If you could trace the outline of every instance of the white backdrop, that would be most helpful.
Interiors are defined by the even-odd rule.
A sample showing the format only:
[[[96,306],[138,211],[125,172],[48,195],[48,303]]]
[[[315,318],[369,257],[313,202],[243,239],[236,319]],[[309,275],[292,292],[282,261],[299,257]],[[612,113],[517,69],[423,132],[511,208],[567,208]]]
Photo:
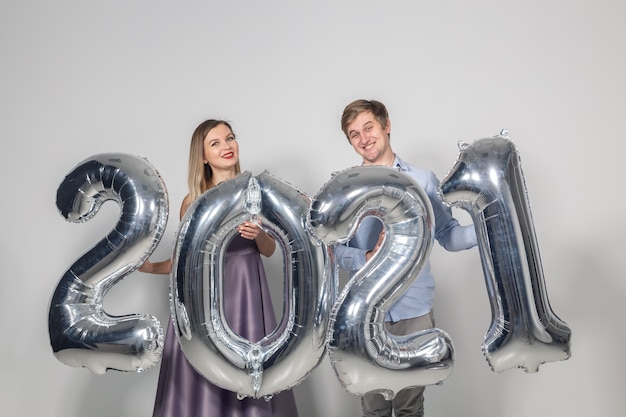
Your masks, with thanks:
[[[169,256],[184,194],[189,139],[195,126],[209,116],[231,120],[239,138],[243,168],[257,174],[265,169],[313,196],[335,171],[360,163],[340,131],[338,120],[344,105],[356,98],[376,98],[386,103],[391,113],[393,147],[406,160],[444,176],[457,157],[457,142],[492,136],[505,127],[520,151],[551,305],[573,331],[571,360],[542,365],[535,375],[520,370],[492,373],[480,349],[491,318],[478,251],[448,253],[436,245],[432,257],[438,288],[435,308],[438,327],[450,332],[457,350],[455,371],[442,385],[427,388],[427,415],[494,417],[618,415],[623,408],[625,282],[623,197],[621,192],[626,102],[625,2],[619,0],[487,1],[194,1],[1,1],[0,6],[0,114],[2,201],[0,324],[2,332],[0,408],[3,416],[150,416],[156,387],[158,365],[140,374],[115,372],[97,375],[59,363],[51,353],[47,327],[48,302],[59,278],[76,258],[111,229],[118,211],[113,202],[89,223],[76,225],[65,222],[55,207],[56,190],[64,176],[81,160],[99,152],[126,152],[144,156],[158,168],[168,187],[171,207],[167,233],[154,256],[159,259]],[[301,416],[359,416],[359,398],[344,392],[326,359],[295,391]],[[167,323],[167,277],[134,273],[111,291],[104,304],[110,314],[150,313]],[[455,209],[460,220],[467,224],[469,216]]]

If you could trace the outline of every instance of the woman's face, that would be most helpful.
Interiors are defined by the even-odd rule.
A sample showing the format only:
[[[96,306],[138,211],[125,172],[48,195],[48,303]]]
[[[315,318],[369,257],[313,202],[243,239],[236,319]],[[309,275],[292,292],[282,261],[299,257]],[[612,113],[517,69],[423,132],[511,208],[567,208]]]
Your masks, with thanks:
[[[210,130],[204,139],[204,163],[208,163],[214,170],[221,170],[234,168],[239,159],[238,150],[238,145],[235,136],[229,128],[225,124],[220,124]]]

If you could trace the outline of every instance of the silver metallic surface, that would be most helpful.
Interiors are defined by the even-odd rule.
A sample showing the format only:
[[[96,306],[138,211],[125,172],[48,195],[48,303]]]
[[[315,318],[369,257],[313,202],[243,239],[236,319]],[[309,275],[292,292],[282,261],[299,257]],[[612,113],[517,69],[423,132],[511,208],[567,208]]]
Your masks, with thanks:
[[[470,144],[462,144],[457,161],[440,185],[440,195],[447,204],[465,209],[471,215],[477,233],[482,264],[492,311],[492,322],[483,342],[483,351],[492,369],[498,371],[519,367],[524,368],[528,372],[536,372],[540,364],[569,358],[571,332],[567,325],[554,314],[549,304],[538,247],[519,155],[513,143],[502,135],[490,138],[480,139]]]
[[[354,234],[361,220],[368,216],[378,217],[384,223],[385,237],[381,247],[371,260],[350,279],[333,307],[330,327],[327,339],[330,358],[338,379],[347,391],[357,395],[378,391],[390,400],[403,388],[439,383],[451,374],[454,363],[454,348],[448,335],[440,329],[432,329],[404,336],[392,335],[384,326],[385,313],[417,277],[429,255],[432,246],[433,216],[431,204],[426,194],[410,176],[391,168],[379,166],[359,166],[336,173],[322,188],[314,198],[307,222],[313,233],[328,244],[338,244],[348,241]]]
[[[248,172],[243,173],[209,190],[196,200],[182,220],[174,252],[172,276],[172,306],[175,328],[185,355],[198,372],[217,385],[238,393],[240,397],[268,397],[299,384],[319,363],[325,354],[325,338],[330,310],[336,291],[336,274],[332,267],[332,255],[327,246],[310,236],[305,229],[305,217],[311,201],[304,193],[266,172],[254,177]],[[283,304],[283,317],[276,329],[260,341],[253,343],[235,333],[225,319],[221,288],[223,281],[223,259],[230,240],[237,232],[237,226],[252,216],[260,217],[261,223],[267,232],[274,237],[283,255],[285,288]],[[261,202],[255,201],[260,190]]]
[[[117,317],[111,316],[102,309],[103,298],[112,287],[133,271],[149,257],[161,239],[166,226],[168,214],[168,197],[165,185],[155,168],[145,159],[137,156],[117,153],[106,153],[88,158],[76,166],[66,177],[57,190],[57,206],[63,216],[70,222],[84,222],[95,216],[103,203],[109,200],[117,202],[121,209],[119,220],[112,231],[78,259],[61,278],[50,301],[48,325],[52,350],[59,361],[74,367],[84,367],[100,375],[109,369],[124,371],[141,371],[150,367],[160,359],[163,343],[163,330],[157,319],[149,315],[128,315]]]

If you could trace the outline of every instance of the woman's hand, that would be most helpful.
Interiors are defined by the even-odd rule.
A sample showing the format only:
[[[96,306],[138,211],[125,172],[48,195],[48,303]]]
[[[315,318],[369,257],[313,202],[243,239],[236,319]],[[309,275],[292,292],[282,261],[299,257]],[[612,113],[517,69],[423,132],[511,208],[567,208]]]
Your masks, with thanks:
[[[273,238],[261,228],[260,219],[258,224],[247,221],[241,224],[238,228],[240,234],[244,239],[254,240],[260,253],[269,258],[275,251],[276,244]]]
[[[241,236],[242,237],[249,240],[255,240],[263,230],[260,227],[260,225],[247,221],[238,226],[238,230]]]
[[[154,269],[154,264],[148,260],[146,260],[139,268],[138,270],[141,272],[148,273],[153,273]]]

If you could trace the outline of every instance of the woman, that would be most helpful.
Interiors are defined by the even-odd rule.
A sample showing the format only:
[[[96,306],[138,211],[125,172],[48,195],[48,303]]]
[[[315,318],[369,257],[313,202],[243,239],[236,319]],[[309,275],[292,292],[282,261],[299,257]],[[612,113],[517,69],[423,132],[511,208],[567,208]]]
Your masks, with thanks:
[[[294,396],[291,391],[284,391],[274,396],[271,401],[248,398],[238,401],[236,393],[215,386],[194,370],[185,357],[177,341],[170,318],[167,330],[154,408],[153,417],[198,417],[202,416],[245,417],[298,417]],[[260,254],[268,257],[272,255],[276,246],[274,239],[255,223],[245,222],[238,229],[239,235],[233,238],[224,257],[224,302],[226,319],[234,331],[254,343],[261,339],[276,327],[276,321]],[[190,147],[188,185],[189,193],[182,202],[180,213],[181,219],[193,202],[208,189],[236,176],[240,171],[238,144],[230,124],[226,121],[210,119],[200,124],[193,133]],[[149,273],[168,274],[172,271],[172,259],[154,263],[146,261],[139,270]]]

